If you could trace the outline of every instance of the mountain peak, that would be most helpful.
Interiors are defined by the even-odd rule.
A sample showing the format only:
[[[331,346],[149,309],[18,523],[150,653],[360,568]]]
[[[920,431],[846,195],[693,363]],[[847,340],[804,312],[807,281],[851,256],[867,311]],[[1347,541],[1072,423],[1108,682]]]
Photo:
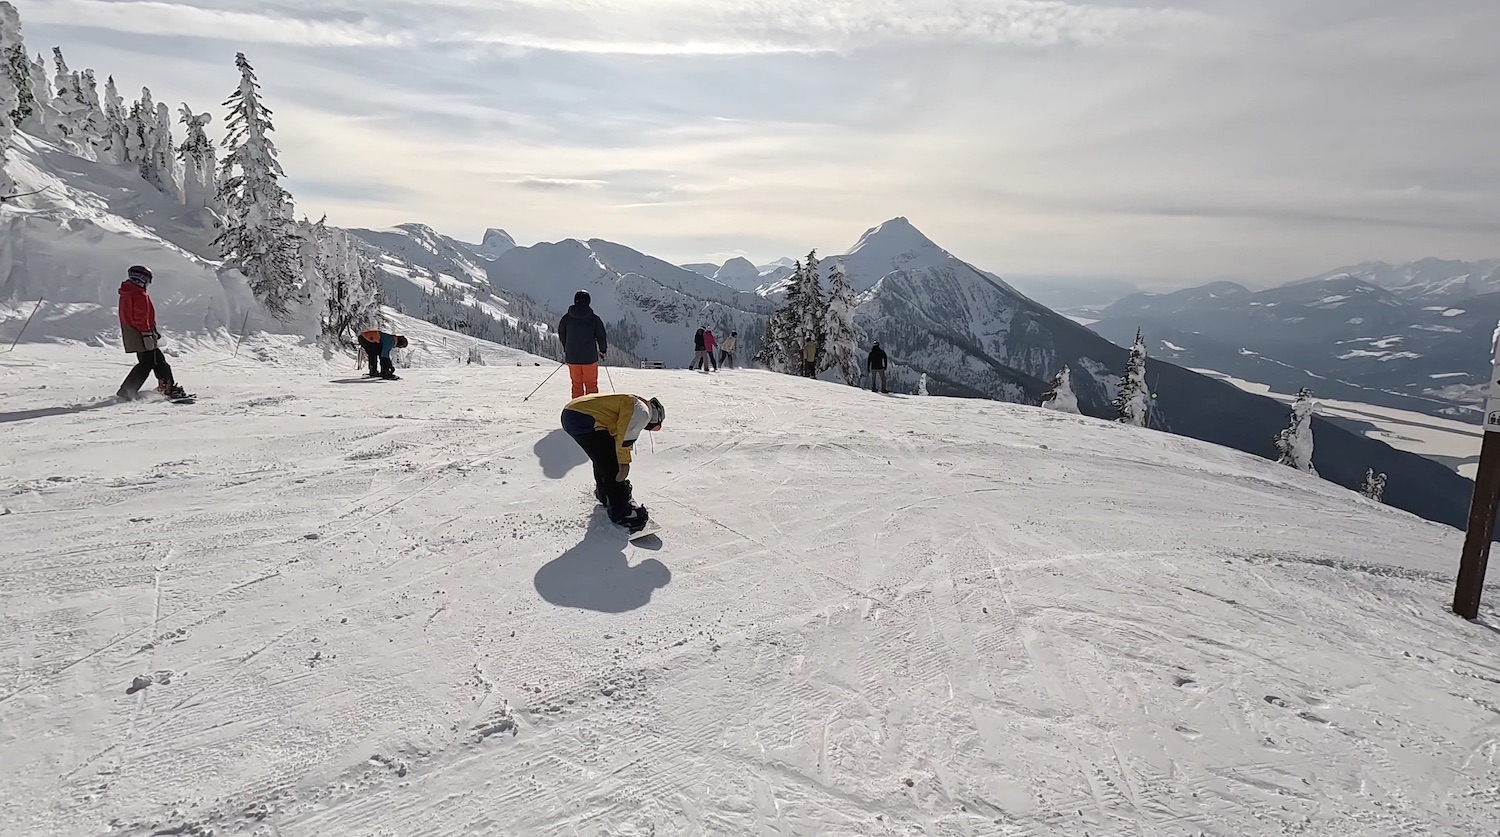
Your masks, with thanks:
[[[504,230],[496,228],[489,228],[485,230],[477,250],[482,255],[494,257],[517,246],[513,237]]]
[[[897,216],[866,231],[850,252],[852,253],[876,242],[887,248],[894,245],[905,245],[915,247],[938,247],[919,230],[905,216]]]

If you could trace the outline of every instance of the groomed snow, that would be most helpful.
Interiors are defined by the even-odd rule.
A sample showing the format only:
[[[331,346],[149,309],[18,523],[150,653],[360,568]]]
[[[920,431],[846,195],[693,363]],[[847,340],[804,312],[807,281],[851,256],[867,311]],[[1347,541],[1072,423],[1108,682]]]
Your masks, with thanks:
[[[1462,535],[1262,459],[1172,435],[999,402],[886,396],[771,373],[613,370],[613,385],[663,397],[668,424],[640,449],[631,479],[664,528],[660,542],[630,547],[595,511],[581,454],[557,429],[566,375],[522,401],[549,370],[529,365],[433,366],[405,371],[405,381],[346,383],[348,368],[272,342],[236,358],[204,349],[174,359],[197,405],[101,403],[126,369],[123,353],[76,346],[30,346],[0,358],[0,787],[0,831],[9,834],[568,834],[1392,835],[1493,833],[1500,790],[1500,587],[1492,583],[1481,625],[1445,613]]]

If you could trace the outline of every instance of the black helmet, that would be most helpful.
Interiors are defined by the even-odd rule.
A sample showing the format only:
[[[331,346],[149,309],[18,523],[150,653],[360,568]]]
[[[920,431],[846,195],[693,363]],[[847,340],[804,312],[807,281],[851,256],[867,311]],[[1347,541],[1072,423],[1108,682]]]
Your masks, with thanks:
[[[579,289],[574,296],[574,304],[590,305],[591,301],[591,295],[585,290]]]
[[[152,281],[153,277],[152,271],[147,267],[140,265],[134,265],[128,268],[127,274],[127,278],[133,280],[139,280],[148,285]]]

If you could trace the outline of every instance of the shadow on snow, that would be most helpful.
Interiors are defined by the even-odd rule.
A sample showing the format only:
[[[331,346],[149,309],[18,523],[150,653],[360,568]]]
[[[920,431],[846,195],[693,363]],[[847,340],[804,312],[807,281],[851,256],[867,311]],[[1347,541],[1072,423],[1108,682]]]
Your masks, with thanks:
[[[0,413],[0,423],[7,423],[24,421],[55,416],[74,414],[125,403],[115,398],[109,398],[97,402],[56,407],[41,408],[4,413]]]
[[[669,585],[672,576],[669,568],[652,557],[632,567],[624,553],[628,543],[625,533],[598,510],[592,519],[582,541],[539,569],[534,578],[535,587],[542,598],[554,605],[606,613],[622,613],[641,608],[650,603],[654,591]]]
[[[559,428],[546,435],[535,444],[533,450],[542,467],[545,476],[552,479],[560,479],[565,476],[574,468],[588,461],[587,456],[583,450],[566,432]]]

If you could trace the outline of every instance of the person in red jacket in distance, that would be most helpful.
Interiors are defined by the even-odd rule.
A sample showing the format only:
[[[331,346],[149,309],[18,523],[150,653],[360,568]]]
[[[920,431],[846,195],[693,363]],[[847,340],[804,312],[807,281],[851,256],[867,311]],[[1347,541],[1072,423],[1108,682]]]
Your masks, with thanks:
[[[188,394],[175,382],[171,368],[159,347],[160,334],[157,329],[154,305],[146,289],[153,280],[152,272],[146,266],[136,265],[128,268],[126,281],[119,288],[119,316],[125,352],[137,354],[137,361],[117,392],[117,396],[125,400],[136,400],[148,375],[154,373],[158,383],[156,391],[169,398],[183,398]]]

